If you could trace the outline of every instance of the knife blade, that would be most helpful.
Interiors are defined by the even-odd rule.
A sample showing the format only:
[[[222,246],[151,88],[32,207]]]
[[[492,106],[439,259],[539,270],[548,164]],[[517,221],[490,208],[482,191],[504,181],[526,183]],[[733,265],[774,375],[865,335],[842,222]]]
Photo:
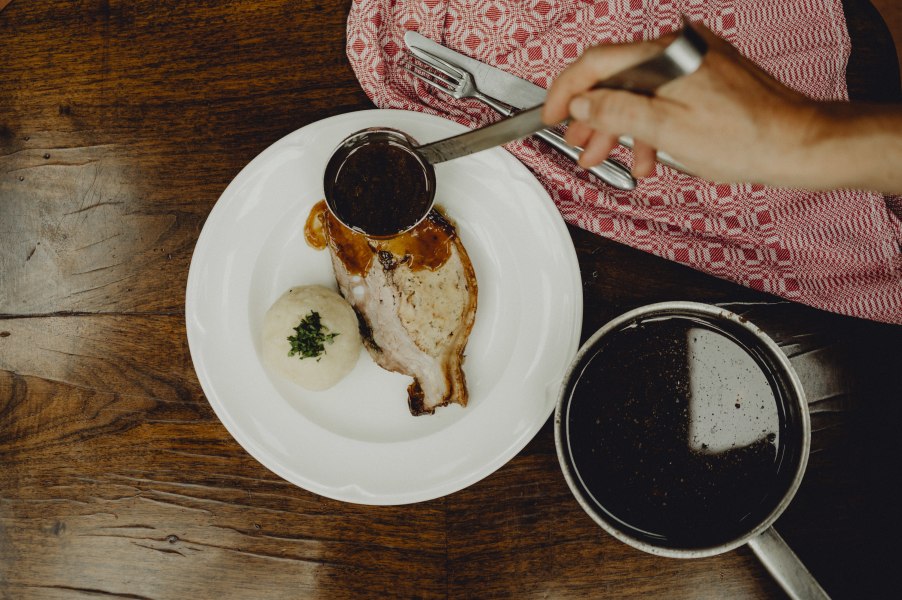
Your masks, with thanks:
[[[408,49],[420,48],[464,69],[472,75],[477,89],[484,94],[507,104],[519,110],[531,108],[544,103],[547,93],[545,89],[527,80],[520,78],[497,67],[492,66],[448,48],[414,31],[407,31],[403,37]],[[666,153],[659,150],[657,157],[659,162],[686,173],[691,173],[686,167]],[[621,136],[618,142],[628,148],[633,148],[633,139],[629,136]]]

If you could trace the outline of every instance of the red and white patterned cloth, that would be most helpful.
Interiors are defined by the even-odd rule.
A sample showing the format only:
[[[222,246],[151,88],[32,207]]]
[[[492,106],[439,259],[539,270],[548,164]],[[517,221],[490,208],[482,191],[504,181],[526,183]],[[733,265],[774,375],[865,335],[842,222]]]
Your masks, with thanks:
[[[887,197],[874,193],[848,190],[818,193],[753,185],[718,185],[660,166],[632,192],[622,192],[598,183],[554,151],[529,138],[505,147],[533,170],[569,223],[631,246],[741,284],[830,311],[902,324],[902,221],[888,207]],[[398,67],[405,54],[402,34],[413,29],[437,42],[546,87],[560,71],[591,45],[653,38],[678,29],[682,13],[694,21],[700,21],[738,47],[741,52],[785,84],[817,99],[848,99],[844,73],[851,46],[839,0],[354,0],[348,19],[347,54],[364,90],[379,107],[407,109],[444,116],[473,128],[498,119],[496,113],[473,100],[457,101],[425,87]],[[630,165],[630,152],[620,147],[614,156]]]

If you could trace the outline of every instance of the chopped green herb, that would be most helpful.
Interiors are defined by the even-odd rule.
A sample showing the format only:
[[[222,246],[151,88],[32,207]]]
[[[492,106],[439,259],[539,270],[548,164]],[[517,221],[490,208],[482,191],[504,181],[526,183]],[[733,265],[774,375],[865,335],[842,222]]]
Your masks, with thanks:
[[[292,347],[287,356],[300,355],[299,359],[310,358],[317,358],[317,362],[325,352],[325,343],[332,343],[338,333],[327,333],[329,329],[321,323],[321,318],[318,312],[312,311],[294,328],[296,334],[287,338]]]

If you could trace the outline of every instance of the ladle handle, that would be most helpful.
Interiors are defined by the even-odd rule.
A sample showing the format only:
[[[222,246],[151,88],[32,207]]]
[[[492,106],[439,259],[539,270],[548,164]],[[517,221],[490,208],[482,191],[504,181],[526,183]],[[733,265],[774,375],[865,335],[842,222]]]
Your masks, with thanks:
[[[759,535],[748,541],[748,545],[790,598],[799,600],[822,599],[830,600],[827,594],[793,551],[772,526]]]

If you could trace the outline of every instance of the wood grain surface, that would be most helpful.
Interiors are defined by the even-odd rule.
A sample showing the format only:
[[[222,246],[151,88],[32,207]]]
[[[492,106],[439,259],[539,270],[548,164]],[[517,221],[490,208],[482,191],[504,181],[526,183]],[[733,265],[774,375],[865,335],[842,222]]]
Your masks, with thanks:
[[[324,117],[370,107],[344,56],[344,29],[349,3],[311,0],[206,1],[19,0],[0,12],[0,598],[495,598],[779,598],[783,594],[747,548],[692,561],[658,558],[632,549],[599,530],[573,499],[558,467],[550,422],[511,463],[475,485],[444,498],[409,506],[375,507],[344,504],[299,489],[263,468],[231,438],[204,398],[188,353],[184,318],[184,292],[190,256],[205,219],[223,189],[243,166],[277,138]],[[661,300],[696,300],[720,304],[747,316],[771,334],[791,357],[809,394],[814,432],[811,460],[801,490],[776,527],[835,598],[885,597],[895,589],[901,528],[894,483],[898,480],[902,329],[824,313],[737,286],[571,228],[582,272],[585,307],[583,338],[626,309]],[[865,0],[847,0],[845,8],[854,45],[849,78],[852,98],[899,100],[898,71],[888,30]]]

